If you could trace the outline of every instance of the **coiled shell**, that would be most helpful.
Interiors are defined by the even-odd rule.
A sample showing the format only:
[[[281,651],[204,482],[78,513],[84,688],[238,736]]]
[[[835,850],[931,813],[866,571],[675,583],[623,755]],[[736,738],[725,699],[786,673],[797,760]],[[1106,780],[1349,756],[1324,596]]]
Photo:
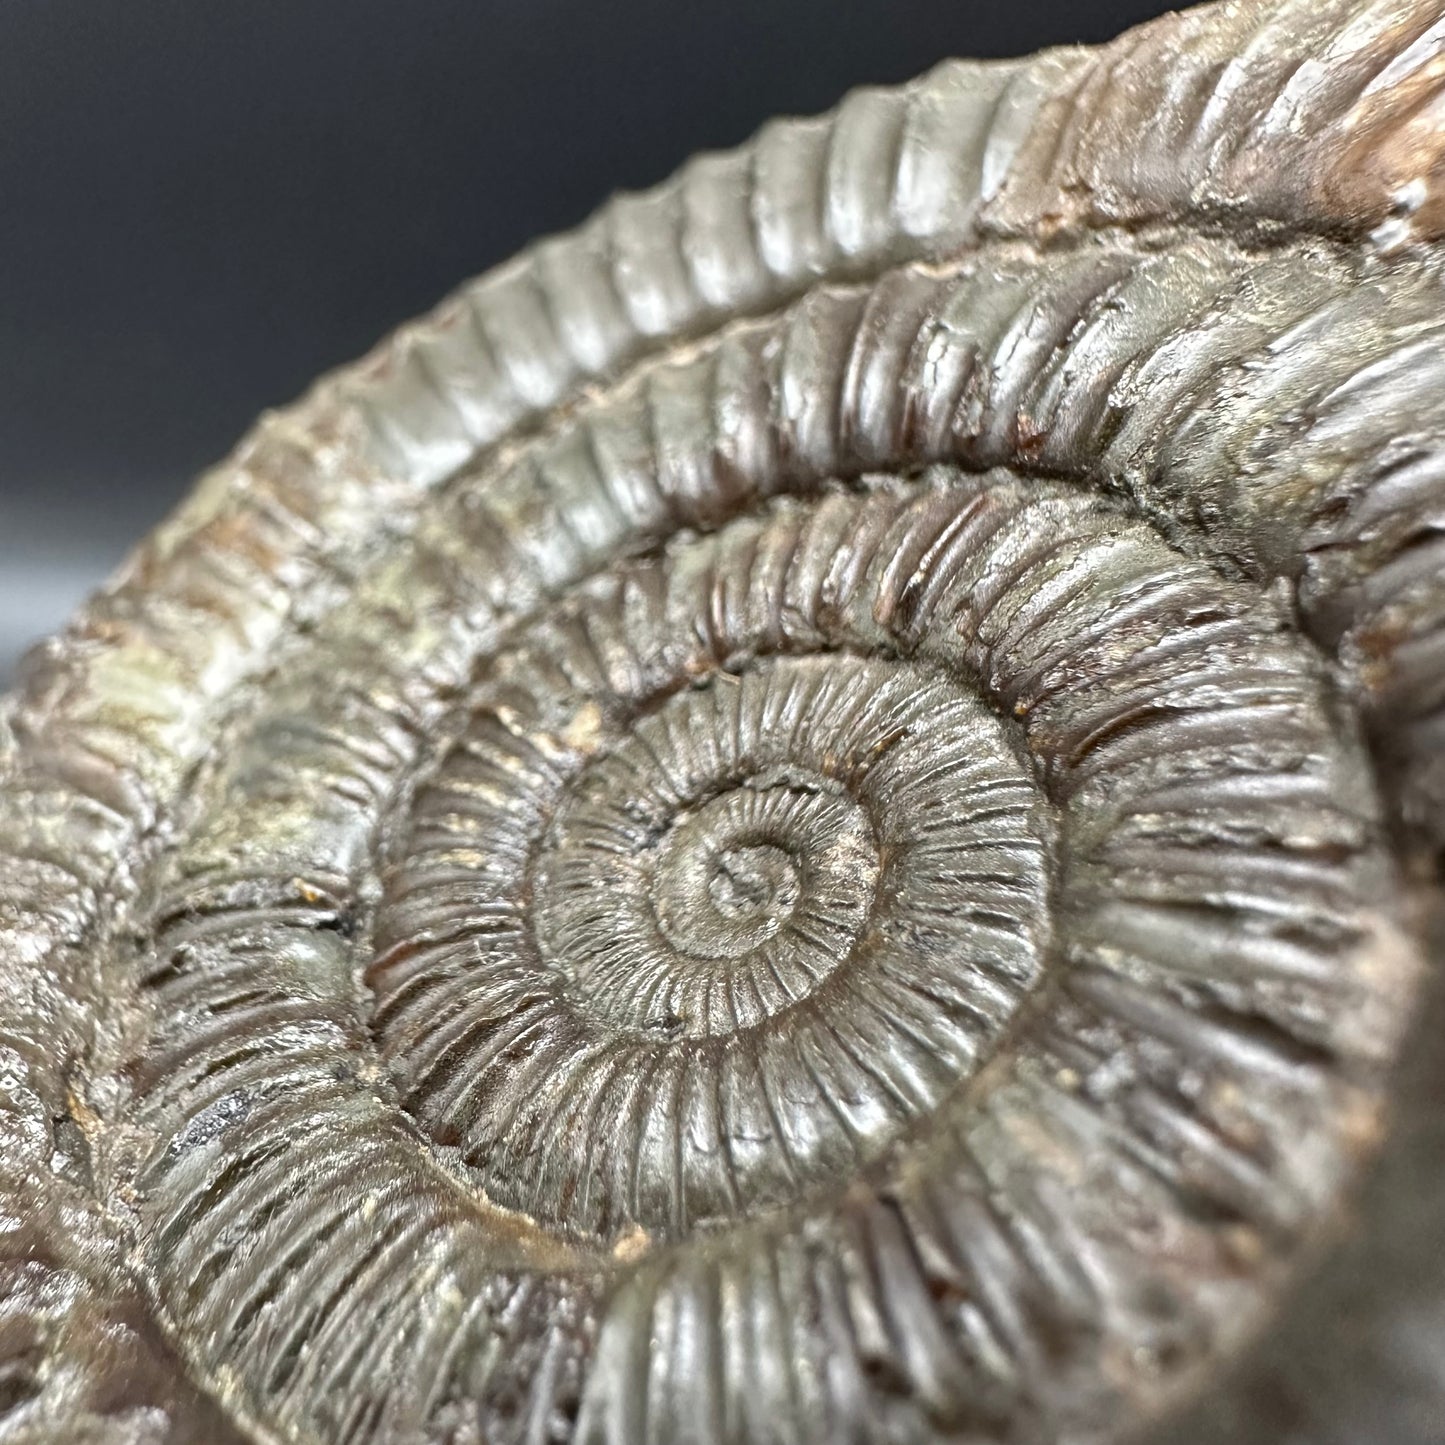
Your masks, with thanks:
[[[1283,2],[1170,16],[1107,47],[1000,65],[950,63],[902,90],[857,92],[823,120],[783,122],[486,277],[256,431],[29,670],[0,731],[4,1260],[0,1438],[495,1442],[1102,1441],[1170,1424],[1206,1378],[1230,1379],[1186,1428],[1333,1439],[1344,1385],[1258,1402],[1315,1350],[1301,1321],[1337,1250],[1398,1250],[1391,1196],[1352,1193],[1401,1099],[1386,1179],[1423,1148],[1409,1102],[1429,1086],[1393,1072],[1414,1015],[1445,810],[1439,106],[1441,19],[1432,5]],[[1371,1338],[1392,1328],[1384,1294],[1368,1303]],[[1419,1383],[1389,1406],[1401,1432]]]

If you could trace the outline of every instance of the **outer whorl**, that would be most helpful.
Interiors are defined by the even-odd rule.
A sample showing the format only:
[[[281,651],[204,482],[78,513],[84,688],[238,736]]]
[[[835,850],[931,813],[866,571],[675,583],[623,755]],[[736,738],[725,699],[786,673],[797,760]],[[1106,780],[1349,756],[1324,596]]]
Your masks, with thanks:
[[[1445,814],[1445,296],[1440,273],[1443,26],[1434,3],[1289,0],[1170,16],[1113,44],[1000,65],[949,63],[907,88],[858,92],[822,120],[782,122],[487,276],[257,430],[28,670],[0,720],[0,1270],[0,1440],[589,1443],[596,1445],[1117,1441],[1147,1424],[1167,1438],[1353,1439],[1383,1409],[1403,1442],[1422,1394],[1389,1341],[1440,1277],[1428,1061],[1399,1076]],[[1394,1140],[1363,1197],[1354,1188],[1395,1118]],[[1347,1298],[1356,1331],[1320,1323]]]

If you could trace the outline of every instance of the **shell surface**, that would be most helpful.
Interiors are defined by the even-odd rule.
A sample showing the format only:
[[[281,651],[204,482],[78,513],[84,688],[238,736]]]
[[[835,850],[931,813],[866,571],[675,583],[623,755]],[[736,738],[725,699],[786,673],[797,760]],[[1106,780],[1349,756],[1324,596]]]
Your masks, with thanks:
[[[538,1442],[1093,1442],[1170,1429],[1206,1379],[1229,1380],[1191,1436],[1329,1439],[1337,1380],[1268,1421],[1248,1403],[1326,1350],[1304,1317],[1340,1283],[1329,1262],[1435,1228],[1356,1188],[1401,1102],[1380,1177],[1428,1151],[1409,1102],[1431,1092],[1407,1029],[1432,1002],[1420,979],[1445,809],[1445,428],[1439,114],[1445,29],[1436,5],[1285,2],[1174,15],[1107,46],[988,66],[952,61],[907,88],[855,92],[830,117],[778,124],[491,274],[258,428],[28,671],[0,721],[0,1197],[0,1439]],[[1397,1327],[1375,1297],[1372,1340]]]

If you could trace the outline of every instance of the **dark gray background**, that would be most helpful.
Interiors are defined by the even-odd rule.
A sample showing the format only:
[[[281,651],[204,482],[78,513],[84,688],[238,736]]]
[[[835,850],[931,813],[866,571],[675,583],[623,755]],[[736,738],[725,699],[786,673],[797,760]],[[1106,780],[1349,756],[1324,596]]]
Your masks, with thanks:
[[[694,150],[737,144],[771,114],[823,110],[855,83],[901,81],[948,55],[1008,56],[1056,43],[1102,40],[1165,7],[1147,0],[403,0],[0,0],[0,680],[25,642],[52,629],[179,495],[196,472],[226,452],[261,408],[291,400],[315,374],[360,353],[385,332],[538,234],[580,222],[609,192],[659,181]]]

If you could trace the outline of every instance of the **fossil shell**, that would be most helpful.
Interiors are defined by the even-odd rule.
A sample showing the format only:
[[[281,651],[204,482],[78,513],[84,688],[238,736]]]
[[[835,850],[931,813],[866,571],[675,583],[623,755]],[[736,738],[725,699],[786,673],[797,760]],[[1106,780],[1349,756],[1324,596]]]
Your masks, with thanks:
[[[1423,1390],[1354,1383],[1344,1358],[1398,1339],[1404,1275],[1439,1286],[1439,1216],[1419,1101],[1437,1097],[1428,1062],[1393,1072],[1415,1016],[1445,810],[1445,325],[1440,268],[1442,23],[1435,5],[1288,0],[1169,16],[1108,46],[991,65],[951,62],[904,89],[858,91],[822,120],[781,122],[484,278],[257,430],[27,671],[0,724],[0,1220],[0,1440],[351,1442],[1022,1442],[1120,1440],[1136,1429],[1324,1442],[1384,1394],[1400,1441]],[[1353,1336],[1316,1318],[1370,1268]],[[1359,1205],[1354,1186],[1385,1133],[1394,1139]]]

